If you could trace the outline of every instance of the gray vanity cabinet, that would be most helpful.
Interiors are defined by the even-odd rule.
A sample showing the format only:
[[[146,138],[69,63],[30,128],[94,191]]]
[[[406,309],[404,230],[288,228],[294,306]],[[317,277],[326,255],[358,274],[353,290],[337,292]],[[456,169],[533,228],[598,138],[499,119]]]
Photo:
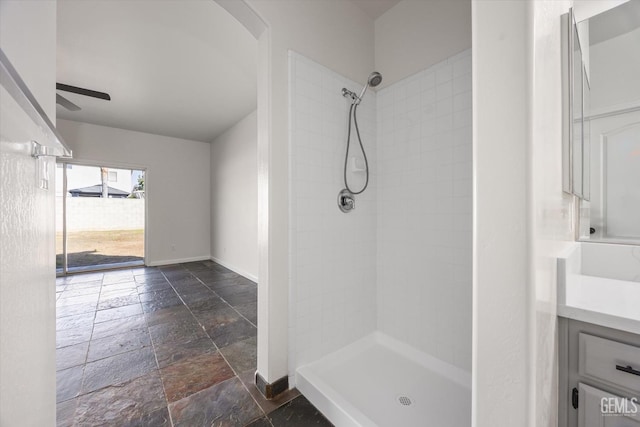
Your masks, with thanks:
[[[576,427],[640,427],[640,335],[565,318],[559,318],[559,426]]]

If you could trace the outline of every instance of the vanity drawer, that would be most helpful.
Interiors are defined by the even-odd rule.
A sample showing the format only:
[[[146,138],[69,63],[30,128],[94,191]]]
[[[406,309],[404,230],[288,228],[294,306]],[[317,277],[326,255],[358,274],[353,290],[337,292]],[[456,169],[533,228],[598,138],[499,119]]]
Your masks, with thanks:
[[[633,346],[586,334],[580,332],[579,337],[579,372],[581,376],[626,389],[640,396],[640,347]]]

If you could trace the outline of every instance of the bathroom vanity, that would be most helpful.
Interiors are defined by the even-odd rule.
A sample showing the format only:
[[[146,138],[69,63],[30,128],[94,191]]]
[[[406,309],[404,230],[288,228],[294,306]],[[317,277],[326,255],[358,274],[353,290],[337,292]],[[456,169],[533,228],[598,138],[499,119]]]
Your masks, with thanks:
[[[640,246],[577,242],[558,261],[559,369],[559,425],[571,427],[640,427]]]

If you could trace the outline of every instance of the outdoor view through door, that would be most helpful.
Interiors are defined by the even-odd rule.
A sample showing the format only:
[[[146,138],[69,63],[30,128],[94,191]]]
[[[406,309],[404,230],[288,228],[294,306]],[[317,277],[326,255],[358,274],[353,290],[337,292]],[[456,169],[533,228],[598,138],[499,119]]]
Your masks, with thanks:
[[[145,172],[138,170],[59,163],[56,169],[56,266],[59,273],[144,264],[145,192]]]

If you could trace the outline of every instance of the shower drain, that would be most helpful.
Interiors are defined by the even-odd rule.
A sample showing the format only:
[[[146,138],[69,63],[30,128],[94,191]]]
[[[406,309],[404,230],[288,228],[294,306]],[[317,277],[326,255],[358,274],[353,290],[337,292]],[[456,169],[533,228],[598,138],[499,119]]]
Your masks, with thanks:
[[[398,395],[397,398],[398,403],[403,406],[410,406],[413,404],[413,400],[408,396],[404,395]]]

